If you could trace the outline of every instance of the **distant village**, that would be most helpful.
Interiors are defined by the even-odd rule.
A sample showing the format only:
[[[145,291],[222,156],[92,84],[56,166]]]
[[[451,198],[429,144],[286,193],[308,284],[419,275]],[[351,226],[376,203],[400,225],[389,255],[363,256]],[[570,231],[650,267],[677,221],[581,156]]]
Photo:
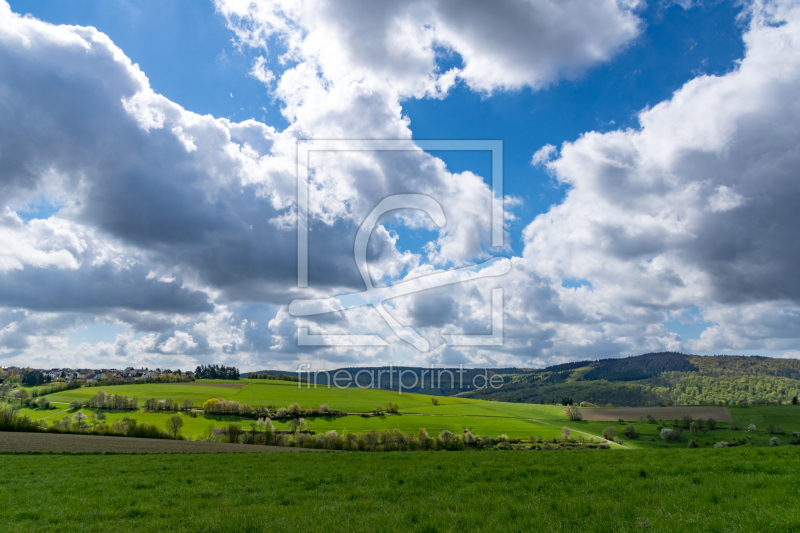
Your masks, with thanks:
[[[13,367],[0,367],[0,381],[12,382],[19,381],[36,385],[49,382],[68,382],[79,381],[87,383],[109,383],[166,382],[192,381],[196,378],[194,372],[177,370],[139,368],[128,367],[122,370],[113,368],[97,369],[54,368],[50,369],[20,368]]]

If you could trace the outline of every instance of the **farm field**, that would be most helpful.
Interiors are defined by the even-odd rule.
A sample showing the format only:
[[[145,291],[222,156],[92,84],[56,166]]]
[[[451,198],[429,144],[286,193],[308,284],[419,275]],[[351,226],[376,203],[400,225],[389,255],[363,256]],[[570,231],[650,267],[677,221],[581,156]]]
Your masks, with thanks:
[[[694,450],[514,452],[319,453],[315,454],[44,455],[4,455],[0,464],[0,495],[7,510],[3,523],[10,531],[192,531],[400,531],[423,532],[468,531],[795,531],[800,528],[800,495],[795,482],[800,469],[800,449],[793,446],[764,449],[744,448]],[[81,490],[64,490],[64,480],[81,480]]]
[[[255,453],[314,452],[323,452],[323,450],[274,446],[253,446],[241,444],[214,442],[195,442],[164,439],[149,439],[91,435],[13,432],[12,432],[2,431],[0,435],[0,452],[108,453]]]
[[[586,408],[581,410],[584,420],[601,421],[616,421],[620,419],[628,421],[635,421],[646,420],[648,413],[658,420],[670,420],[688,415],[695,419],[700,418],[704,419],[713,418],[718,422],[732,422],[731,416],[725,407],[709,406],[683,406],[661,407],[614,408]]]

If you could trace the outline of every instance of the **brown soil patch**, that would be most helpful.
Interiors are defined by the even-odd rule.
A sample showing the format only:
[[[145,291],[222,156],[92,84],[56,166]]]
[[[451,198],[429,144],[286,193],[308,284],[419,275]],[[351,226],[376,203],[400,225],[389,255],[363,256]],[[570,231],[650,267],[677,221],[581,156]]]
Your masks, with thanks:
[[[248,385],[245,383],[240,384],[232,383],[209,383],[187,382],[178,382],[174,383],[167,383],[170,385],[184,385],[199,386],[214,387],[234,389],[241,389]]]
[[[12,432],[0,432],[0,451],[19,452],[105,452],[130,453],[275,453],[313,451],[326,451],[322,450],[283,447],[195,441],[186,441],[117,437],[88,435]]]
[[[657,420],[668,420],[681,419],[687,415],[695,419],[701,418],[705,420],[712,418],[719,422],[732,422],[732,417],[724,407],[708,406],[673,406],[671,407],[612,408],[602,408],[580,409],[584,420],[591,421],[616,421],[620,419],[627,421],[633,421],[646,420],[649,413]]]

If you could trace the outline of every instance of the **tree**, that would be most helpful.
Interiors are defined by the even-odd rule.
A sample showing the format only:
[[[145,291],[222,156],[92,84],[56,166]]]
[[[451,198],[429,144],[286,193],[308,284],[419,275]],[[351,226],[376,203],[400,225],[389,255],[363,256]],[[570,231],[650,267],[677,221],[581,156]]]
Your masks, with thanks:
[[[191,411],[194,407],[194,403],[190,400],[185,400],[182,405],[182,410],[187,411]]]
[[[631,425],[627,425],[623,430],[623,434],[630,439],[636,439],[638,438],[639,434],[635,427]]]
[[[607,440],[613,440],[617,437],[617,433],[615,429],[616,428],[614,428],[610,426],[605,428],[602,432],[602,436]]]
[[[302,430],[306,430],[306,421],[302,418],[294,418],[289,423],[289,428],[293,433]]]
[[[710,431],[711,430],[715,430],[717,426],[717,422],[715,419],[711,418],[710,417],[707,421],[707,423]]]
[[[238,425],[231,424],[227,427],[226,434],[226,438],[227,442],[234,443],[239,443],[239,435],[241,431]]]
[[[86,425],[85,421],[87,417],[82,411],[78,411],[73,417],[73,421],[75,424],[78,430],[83,430]]]
[[[572,398],[570,397],[565,397],[562,397],[561,401],[562,405],[566,406],[570,406],[574,403]]]
[[[183,421],[181,417],[176,415],[169,418],[166,422],[167,431],[171,435],[173,439],[178,439],[180,435],[181,429],[183,426]]]
[[[796,395],[792,397],[791,401],[792,405],[797,405],[798,403],[798,398]]]
[[[582,420],[582,414],[580,410],[575,406],[571,404],[565,411],[571,421],[578,421]]]
[[[437,405],[439,404],[439,400],[436,398],[431,398],[431,399],[433,405]]]
[[[567,427],[563,427],[562,430],[562,439],[566,441],[570,440],[571,434],[571,430]]]

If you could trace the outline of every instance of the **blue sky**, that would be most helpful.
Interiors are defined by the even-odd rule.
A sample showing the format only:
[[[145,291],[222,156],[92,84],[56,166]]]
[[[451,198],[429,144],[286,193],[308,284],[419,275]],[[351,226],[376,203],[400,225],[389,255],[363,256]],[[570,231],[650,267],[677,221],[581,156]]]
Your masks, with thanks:
[[[597,2],[592,13],[575,2],[559,6],[575,28],[546,20],[533,2],[530,14],[504,2],[494,15],[509,35],[484,33],[485,12],[463,12],[419,0],[418,37],[406,41],[392,34],[394,25],[410,20],[398,3],[382,11],[357,2],[276,8],[265,2],[243,7],[224,1],[8,1],[12,12],[31,15],[46,24],[93,27],[106,35],[150,80],[145,90],[122,76],[108,95],[110,106],[141,93],[143,101],[103,127],[120,129],[129,115],[138,119],[140,140],[113,149],[142,157],[117,179],[99,173],[98,185],[75,189],[38,177],[38,184],[9,195],[8,206],[17,213],[33,249],[51,246],[37,225],[74,224],[76,248],[9,259],[16,284],[42,276],[61,287],[53,273],[99,264],[85,254],[120,255],[116,264],[140,264],[139,280],[117,281],[114,289],[134,291],[72,307],[8,290],[8,318],[23,310],[60,309],[62,325],[29,332],[24,340],[6,340],[8,357],[23,357],[32,346],[65,338],[71,346],[127,343],[142,361],[176,365],[215,360],[238,350],[244,367],[277,357],[277,367],[307,356],[324,364],[351,360],[339,350],[306,351],[291,340],[296,323],[281,310],[296,295],[288,285],[294,253],[282,221],[291,214],[292,183],[286,181],[283,143],[299,138],[503,139],[505,194],[516,199],[510,206],[508,255],[519,261],[508,290],[523,287],[509,311],[515,328],[502,354],[460,350],[442,345],[427,357],[399,345],[386,352],[371,352],[365,361],[538,365],[582,357],[616,356],[666,348],[705,353],[757,353],[777,356],[795,353],[793,288],[768,287],[759,272],[779,273],[784,266],[774,251],[787,244],[785,234],[767,238],[757,209],[779,215],[753,198],[791,198],[781,184],[759,191],[724,168],[749,168],[750,161],[734,163],[736,140],[756,135],[744,119],[714,145],[719,116],[681,115],[704,97],[710,111],[725,105],[715,79],[744,95],[741,68],[748,60],[744,42],[793,23],[793,2],[774,1],[763,7],[735,2]],[[321,204],[313,244],[352,238],[359,214],[368,207],[369,169],[381,168],[388,193],[418,182],[453,195],[446,210],[454,226],[443,233],[390,220],[375,245],[373,274],[391,282],[431,265],[439,269],[478,260],[486,238],[469,232],[482,187],[455,175],[469,171],[489,182],[489,153],[430,152],[447,167],[419,176],[404,174],[397,162],[336,162],[356,180],[344,188],[320,177]],[[407,323],[441,314],[443,328],[481,332],[487,327],[468,291],[397,303],[392,309]],[[344,246],[330,244],[320,256],[319,294],[344,290],[354,282]],[[255,150],[269,178],[249,178],[247,163],[217,160],[209,132],[222,126],[234,143]],[[210,193],[204,172],[215,166],[238,169],[237,185]],[[104,165],[89,155],[77,164],[55,161],[49,167],[62,178]],[[365,329],[363,315],[317,320],[311,329]],[[108,188],[141,172],[155,180],[137,177],[130,185],[144,204]],[[141,117],[164,115],[174,125],[163,142],[154,128]],[[659,153],[714,153],[715,166],[689,155],[663,162]],[[164,230],[185,224],[206,229],[177,232],[166,249]],[[782,332],[744,325],[754,320],[767,325],[789,319]],[[530,161],[545,144],[557,147],[540,165]],[[154,215],[153,194],[175,210]],[[177,136],[189,154],[168,156]],[[93,104],[75,101],[73,111],[87,115]],[[273,239],[264,252],[247,239]],[[756,249],[770,264],[748,263]],[[96,284],[100,273],[74,274]],[[661,186],[649,182],[659,175],[670,176]],[[175,165],[149,167],[165,157]],[[181,106],[186,112],[169,111],[167,101]],[[662,139],[663,147],[651,147],[650,137]],[[791,222],[775,220],[772,227],[787,227]],[[795,64],[789,49],[783,66]],[[24,31],[51,32],[50,25]],[[191,130],[204,121],[205,134]],[[203,241],[181,241],[191,233]],[[235,236],[248,227],[253,237]],[[756,55],[749,62],[765,69]]]

